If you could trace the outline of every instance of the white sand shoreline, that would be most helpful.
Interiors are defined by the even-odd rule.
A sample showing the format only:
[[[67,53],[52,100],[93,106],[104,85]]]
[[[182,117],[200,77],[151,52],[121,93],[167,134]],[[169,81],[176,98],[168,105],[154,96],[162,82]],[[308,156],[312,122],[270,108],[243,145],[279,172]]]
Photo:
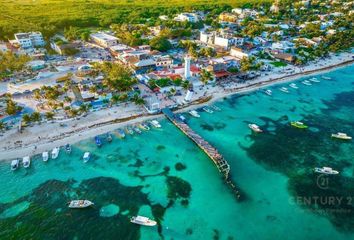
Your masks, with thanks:
[[[133,108],[130,115],[128,113],[118,118],[114,118],[113,114],[108,113],[108,117],[103,117],[99,116],[95,121],[85,123],[86,118],[83,118],[69,129],[65,128],[59,128],[48,123],[32,127],[28,129],[26,134],[21,134],[13,129],[11,133],[5,133],[0,139],[0,160],[7,160],[16,158],[20,158],[27,155],[33,155],[38,154],[44,151],[48,151],[58,146],[62,146],[68,143],[73,144],[85,139],[91,138],[97,135],[112,131],[118,128],[128,125],[162,117],[162,114],[154,115],[147,115],[138,110]],[[344,53],[335,59],[330,61],[324,61],[324,65],[317,67],[311,65],[302,72],[285,76],[281,76],[270,79],[259,77],[255,83],[248,85],[244,84],[231,90],[223,90],[211,92],[212,99],[210,101],[200,104],[193,103],[190,105],[177,110],[177,112],[182,112],[208,104],[231,95],[253,91],[263,87],[281,83],[289,82],[307,75],[317,74],[327,72],[337,68],[344,67],[353,63],[352,53]],[[123,122],[116,122],[120,119],[137,116],[135,115],[139,115],[139,117]],[[8,147],[15,145],[15,142],[20,140],[22,141],[22,147]],[[111,109],[107,112],[112,112],[115,110]],[[44,134],[48,137],[43,137]],[[49,136],[47,132],[50,132]]]

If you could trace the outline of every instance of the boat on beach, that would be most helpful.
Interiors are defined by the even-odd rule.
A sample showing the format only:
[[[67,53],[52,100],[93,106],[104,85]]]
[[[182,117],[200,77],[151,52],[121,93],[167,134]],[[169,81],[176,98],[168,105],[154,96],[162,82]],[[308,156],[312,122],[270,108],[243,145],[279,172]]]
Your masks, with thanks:
[[[66,153],[70,154],[72,150],[72,149],[70,144],[66,144],[65,147],[65,149]]]
[[[328,167],[324,167],[320,168],[316,168],[313,170],[317,173],[325,174],[330,175],[334,175],[339,174],[339,171],[333,170],[332,168]]]
[[[263,130],[261,130],[259,126],[255,124],[248,124],[248,127],[253,131],[257,133],[263,132]]]
[[[140,216],[135,216],[137,217],[132,217],[130,220],[131,223],[134,223],[139,225],[148,226],[154,226],[158,223],[157,222],[146,217]]]
[[[295,83],[291,83],[289,86],[294,89],[298,89],[297,85]]]
[[[91,156],[90,152],[85,152],[83,156],[83,162],[86,163],[90,160]]]
[[[20,162],[20,160],[18,159],[14,159],[16,160],[12,160],[11,163],[11,170],[14,171],[17,169],[18,169]]]
[[[206,107],[201,108],[206,112],[209,113],[213,113],[213,112],[210,108]]]
[[[345,133],[343,133],[339,132],[335,134],[331,134],[331,137],[334,138],[340,139],[343,140],[351,140],[352,138],[353,137],[349,136]]]
[[[200,116],[197,111],[193,110],[192,110],[188,112],[190,113],[189,114],[193,116],[193,117],[200,118]]]
[[[101,147],[102,146],[102,142],[99,136],[95,136],[95,138],[94,139],[97,146],[97,147]]]
[[[291,125],[291,126],[301,129],[305,129],[309,127],[303,123],[299,121],[295,121],[290,123]]]
[[[161,127],[160,123],[156,120],[152,120],[151,122],[150,120],[151,125],[155,127],[156,128],[161,128]]]
[[[107,133],[106,138],[107,142],[112,142],[113,139],[111,134],[109,133]]]
[[[86,208],[91,206],[95,204],[94,203],[88,200],[73,200],[69,202],[69,206],[67,207],[71,208],[76,209]]]
[[[308,80],[315,83],[317,83],[321,82],[316,78],[314,77]]]
[[[302,81],[302,84],[309,86],[311,86],[312,85],[310,81],[306,80]]]
[[[29,168],[31,163],[30,158],[29,156],[25,156],[25,158],[24,156],[22,161],[24,168]]]
[[[283,87],[282,86],[279,90],[286,93],[289,93],[289,90],[287,88]]]
[[[56,159],[58,157],[60,149],[58,148],[60,147],[57,147],[53,148],[51,155],[51,157],[52,159]]]
[[[122,129],[118,129],[117,131],[118,137],[123,138],[125,138],[125,133]]]
[[[270,96],[272,96],[272,91],[268,89],[264,91],[264,93]]]
[[[45,162],[47,162],[49,158],[49,153],[46,151],[42,153],[42,160]]]

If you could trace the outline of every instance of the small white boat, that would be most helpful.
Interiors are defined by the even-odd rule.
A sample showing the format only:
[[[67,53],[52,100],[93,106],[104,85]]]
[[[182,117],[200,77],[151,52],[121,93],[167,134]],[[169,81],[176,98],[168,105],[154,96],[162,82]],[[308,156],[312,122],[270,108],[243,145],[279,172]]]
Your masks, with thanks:
[[[158,223],[156,221],[152,220],[149,219],[149,218],[141,216],[135,216],[137,217],[132,217],[130,220],[130,222],[140,225],[147,226],[154,226]]]
[[[139,127],[140,128],[147,131],[150,130],[149,126],[147,124],[143,123],[142,123],[138,125]]]
[[[181,114],[179,114],[178,117],[182,122],[185,122],[186,120],[186,118]]]
[[[156,128],[161,128],[161,127],[160,123],[156,120],[153,120],[149,123],[152,123],[150,124]]]
[[[192,110],[188,113],[191,115],[197,118],[201,117],[200,116],[197,111],[193,110]]]
[[[295,83],[291,83],[289,86],[294,89],[298,89],[297,85]]]
[[[286,93],[289,93],[289,90],[287,88],[283,87],[282,86],[279,90]]]
[[[65,150],[69,155],[71,153],[72,149],[70,144],[66,144],[65,146]]]
[[[308,80],[312,81],[311,82],[319,83],[320,81],[316,78],[314,77]]]
[[[272,91],[268,89],[269,90],[265,90],[264,93],[270,96],[272,96]]]
[[[206,107],[201,108],[206,112],[208,113],[212,113],[214,112],[210,109]]]
[[[221,110],[218,106],[214,105],[212,105],[209,107],[216,111],[221,111]]]
[[[117,132],[118,136],[121,138],[125,138],[125,134],[123,130],[122,129],[118,129]]]
[[[133,129],[136,133],[141,134],[142,132],[139,128],[135,126],[134,128],[133,126]]]
[[[302,84],[309,86],[313,85],[309,82],[311,81],[305,80],[301,82],[304,83]]]
[[[83,162],[86,163],[90,160],[91,156],[90,152],[85,152],[83,156]]]
[[[351,140],[352,138],[352,137],[347,135],[346,133],[342,133],[338,132],[337,134],[332,134],[331,137],[334,138],[345,140]]]
[[[11,169],[12,171],[16,170],[19,166],[19,162],[20,163],[19,159],[14,159],[16,160],[12,160],[11,163]]]
[[[24,168],[26,168],[30,167],[31,161],[30,162],[30,157],[29,156],[25,156],[25,158],[24,156],[22,161]]]
[[[339,174],[339,171],[333,170],[332,168],[328,167],[324,167],[320,168],[315,168],[314,170],[316,173],[320,173],[330,175],[334,175]]]
[[[77,209],[90,207],[90,206],[94,205],[94,203],[88,200],[71,200],[69,204],[69,208],[77,208]]]
[[[262,132],[263,132],[258,125],[254,124],[248,124],[248,127],[255,132],[259,133]]]
[[[51,156],[52,159],[56,159],[58,157],[60,149],[59,147],[55,147],[52,151]]]
[[[49,158],[49,153],[47,152],[43,152],[42,155],[42,160],[45,162],[47,162]]]
[[[322,76],[322,79],[329,80],[331,80],[331,77],[326,76]]]

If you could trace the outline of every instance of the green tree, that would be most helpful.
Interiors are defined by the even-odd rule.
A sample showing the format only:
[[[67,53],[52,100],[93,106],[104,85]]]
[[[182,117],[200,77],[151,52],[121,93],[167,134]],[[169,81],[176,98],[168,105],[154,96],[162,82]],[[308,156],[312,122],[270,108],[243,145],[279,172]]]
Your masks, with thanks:
[[[132,77],[132,74],[130,70],[125,66],[121,64],[117,63],[104,62],[100,67],[101,71],[103,72],[104,76],[103,84],[110,89],[114,91],[126,91],[130,90],[133,85],[137,83],[136,79]]]
[[[166,51],[172,48],[172,46],[168,39],[166,37],[160,36],[158,36],[150,40],[150,43],[149,43],[152,48],[157,50],[160,51]]]
[[[213,80],[213,76],[211,72],[207,71],[206,69],[202,69],[200,73],[200,79],[203,84],[207,84],[209,81]]]
[[[0,131],[3,131],[4,130],[6,126],[4,122],[0,121]]]
[[[5,112],[9,115],[13,115],[22,110],[22,107],[17,105],[11,98],[8,98],[6,102],[6,107]]]
[[[41,120],[41,116],[39,112],[33,112],[30,117],[33,122],[40,122]]]
[[[23,122],[27,124],[29,124],[32,120],[30,115],[28,114],[24,114],[22,117]]]
[[[46,119],[49,120],[53,120],[55,115],[54,112],[46,112],[45,115]]]

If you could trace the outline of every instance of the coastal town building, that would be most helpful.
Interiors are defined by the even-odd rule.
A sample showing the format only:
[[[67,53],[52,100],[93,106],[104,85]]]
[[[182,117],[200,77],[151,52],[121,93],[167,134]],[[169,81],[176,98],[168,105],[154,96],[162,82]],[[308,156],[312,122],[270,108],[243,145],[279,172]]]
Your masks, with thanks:
[[[16,44],[20,47],[24,49],[32,48],[37,47],[43,47],[45,44],[45,42],[41,33],[42,32],[31,32],[27,33],[17,33],[13,36],[15,36],[15,41],[11,41]]]
[[[199,21],[198,15],[195,13],[181,13],[177,15],[174,19],[176,21],[186,21],[190,22],[195,23]]]
[[[98,32],[90,35],[91,39],[97,44],[103,47],[107,48],[111,47],[118,44],[118,38],[114,36],[107,34],[103,32]]]
[[[232,47],[230,51],[230,55],[237,58],[237,59],[248,58],[249,58],[250,54],[249,56],[249,53],[246,53],[243,49],[235,47]]]

